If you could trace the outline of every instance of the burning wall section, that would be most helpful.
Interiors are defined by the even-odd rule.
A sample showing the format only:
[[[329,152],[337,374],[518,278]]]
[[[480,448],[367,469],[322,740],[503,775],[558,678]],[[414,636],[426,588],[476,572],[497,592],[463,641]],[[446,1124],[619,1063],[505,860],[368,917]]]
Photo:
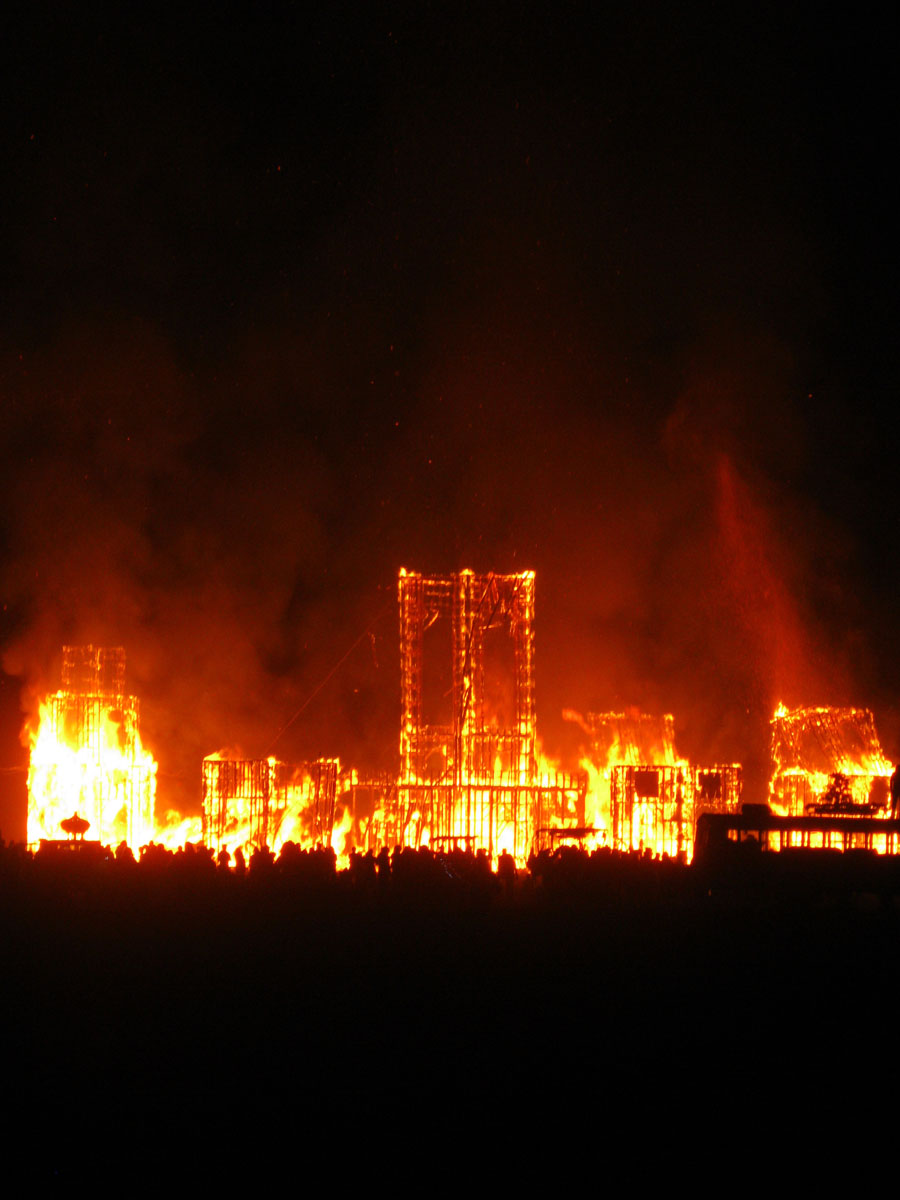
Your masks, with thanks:
[[[275,758],[247,759],[215,754],[203,759],[202,782],[202,840],[216,851],[267,847],[277,852],[288,840],[302,847],[332,844],[340,771],[340,760],[327,758],[290,767]]]
[[[135,846],[149,841],[153,832],[157,764],[141,744],[139,700],[125,692],[125,653],[121,647],[64,646],[60,690],[41,704],[38,727],[32,734],[28,782],[28,841],[55,840],[65,835],[60,823],[77,814],[89,823],[89,837],[112,845],[124,840]]]
[[[742,769],[736,763],[699,767],[678,756],[675,746],[674,719],[671,714],[659,716],[632,711],[624,713],[565,714],[586,730],[590,740],[588,767],[592,781],[590,804],[594,826],[608,831],[609,844],[617,850],[645,850],[691,860],[697,818],[701,812],[734,812],[739,808],[742,788]]]

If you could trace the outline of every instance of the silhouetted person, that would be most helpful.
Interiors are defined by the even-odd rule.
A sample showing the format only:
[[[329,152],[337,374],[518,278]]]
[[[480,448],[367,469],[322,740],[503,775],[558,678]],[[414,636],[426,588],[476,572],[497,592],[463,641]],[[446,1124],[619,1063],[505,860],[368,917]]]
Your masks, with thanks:
[[[118,865],[127,867],[136,865],[135,857],[132,851],[124,840],[117,846],[115,853],[115,860]]]
[[[251,853],[249,868],[251,875],[258,876],[264,873],[268,873],[274,865],[275,858],[272,852],[264,842],[261,846],[255,847]]]
[[[517,875],[515,860],[512,855],[505,850],[503,850],[498,859],[497,874],[504,892],[507,896],[511,895],[514,889]]]

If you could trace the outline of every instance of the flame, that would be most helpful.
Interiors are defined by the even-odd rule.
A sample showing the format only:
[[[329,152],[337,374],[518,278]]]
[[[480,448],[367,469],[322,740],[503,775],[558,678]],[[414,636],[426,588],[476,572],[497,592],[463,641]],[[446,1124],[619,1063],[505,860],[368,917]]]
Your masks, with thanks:
[[[221,750],[204,758],[203,768],[204,840],[216,850],[241,851],[246,856],[263,847],[277,854],[289,841],[304,851],[331,844],[340,862],[348,863],[347,835],[353,831],[352,811],[346,806],[336,827],[334,822],[340,779],[340,764],[338,759],[323,759],[291,769],[274,757],[252,760]]]
[[[835,813],[883,818],[890,817],[889,782],[893,767],[882,751],[871,712],[866,709],[813,706],[790,709],[779,702],[771,719],[773,772],[769,784],[769,807],[780,817],[797,817]],[[785,843],[795,847],[804,844],[802,832],[792,832]],[[879,836],[872,842],[879,854],[887,851],[887,839]],[[809,844],[824,844],[823,834]]]
[[[886,783],[877,784],[876,780],[886,781],[892,774],[892,765],[883,754],[871,711],[859,708],[803,707],[791,709],[779,702],[771,719],[773,773],[769,784],[770,806],[784,815],[802,816],[806,807],[823,800],[835,775],[845,776],[854,804],[862,806],[869,802],[873,794],[886,800]]]
[[[563,716],[579,725],[588,736],[591,750],[580,762],[589,779],[585,805],[585,824],[596,831],[585,844],[592,846],[609,845],[619,850],[635,850],[657,855],[677,855],[689,861],[693,853],[695,809],[700,799],[700,781],[703,771],[675,753],[673,715],[655,716],[631,709],[621,713],[589,713],[584,716],[568,709]],[[736,767],[709,768],[715,772],[740,771]]]
[[[184,817],[179,813],[169,810],[161,821],[157,821],[152,840],[156,844],[173,851],[190,844],[197,844],[203,841],[202,821],[200,817]]]
[[[154,832],[153,820],[157,765],[151,754],[143,747],[136,724],[114,699],[98,695],[76,696],[61,690],[40,704],[37,725],[29,729],[30,752],[27,833],[29,843],[66,837],[60,823],[76,814],[89,822],[88,838],[114,845],[124,841],[135,848],[149,840]]]
[[[343,870],[349,867],[349,853],[352,848],[354,827],[353,815],[349,806],[344,806],[340,822],[332,831],[330,842],[331,848],[335,851],[337,869]]]

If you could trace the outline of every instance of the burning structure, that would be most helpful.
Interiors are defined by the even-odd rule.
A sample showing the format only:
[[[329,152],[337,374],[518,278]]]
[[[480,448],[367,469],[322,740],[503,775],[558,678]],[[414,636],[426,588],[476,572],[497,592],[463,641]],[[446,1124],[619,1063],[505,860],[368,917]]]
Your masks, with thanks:
[[[727,869],[756,861],[760,852],[790,851],[803,858],[784,857],[787,870],[793,862],[811,863],[810,853],[827,852],[819,864],[833,862],[829,855],[857,852],[894,857],[900,854],[900,821],[893,819],[889,802],[891,766],[882,752],[872,713],[864,708],[802,707],[791,710],[780,704],[771,720],[773,773],[769,785],[769,803],[745,805],[740,814],[703,814],[697,829],[698,863]],[[870,885],[873,877],[868,871],[864,884]]]
[[[288,840],[304,845],[331,845],[340,767],[338,759],[323,759],[291,768],[273,757],[262,759],[241,759],[214,753],[203,760],[202,781],[202,835],[204,843],[216,850],[252,846],[278,849]]]
[[[41,704],[38,726],[31,734],[31,752],[28,779],[28,842],[59,839],[75,815],[87,822],[91,837],[104,843],[140,845],[153,834],[157,763],[141,744],[139,700],[125,691],[125,654],[122,647],[63,646],[61,689]]]
[[[871,711],[859,708],[803,707],[789,710],[780,704],[771,721],[773,774],[770,783],[770,802],[776,810],[786,816],[842,814],[851,815],[872,815],[887,808],[892,767],[883,754]]]
[[[583,821],[586,780],[553,772],[538,772],[534,688],[534,571],[503,575],[465,570],[451,576],[426,576],[401,569],[399,579],[401,689],[400,776],[385,834],[398,845],[462,843],[493,855],[505,851],[523,860],[544,831],[566,819]]]
[[[733,812],[739,807],[742,788],[742,769],[736,764],[696,767],[676,754],[673,716],[668,714],[661,717],[633,710],[626,713],[565,714],[583,727],[590,740],[588,767],[592,778],[592,794],[596,824],[608,829],[610,845],[619,850],[648,850],[687,859],[692,855],[696,819],[702,811]]]
[[[696,818],[701,811],[733,812],[741,800],[740,766],[695,767],[676,754],[673,717],[637,713],[566,714],[587,732],[590,749],[580,772],[566,773],[541,762],[537,740],[534,672],[535,573],[501,574],[464,571],[444,577],[399,571],[400,690],[399,770],[389,778],[361,780],[355,770],[342,774],[339,760],[326,757],[292,767],[273,757],[253,759],[218,752],[202,760],[201,817],[154,828],[155,763],[140,745],[137,698],[125,695],[123,650],[64,647],[62,689],[45,703],[33,745],[29,787],[29,839],[58,837],[62,822],[78,813],[90,822],[92,835],[107,842],[180,844],[200,838],[215,851],[268,847],[277,851],[288,841],[305,848],[330,845],[342,856],[350,843],[373,852],[385,847],[463,847],[496,856],[506,851],[523,864],[530,853],[568,841],[691,858]]]

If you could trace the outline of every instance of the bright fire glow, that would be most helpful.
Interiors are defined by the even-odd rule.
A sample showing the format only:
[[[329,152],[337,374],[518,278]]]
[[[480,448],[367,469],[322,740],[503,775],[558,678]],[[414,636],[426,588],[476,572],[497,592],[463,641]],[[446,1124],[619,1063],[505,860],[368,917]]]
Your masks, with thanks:
[[[61,823],[77,815],[90,824],[83,836],[114,846],[125,840],[130,846],[140,846],[152,838],[157,765],[150,753],[143,747],[133,714],[114,706],[120,702],[100,695],[76,695],[60,691],[41,704],[37,726],[30,732],[31,752],[28,779],[28,843],[66,838]]]
[[[207,756],[203,763],[204,840],[216,850],[240,851],[246,856],[263,847],[276,854],[289,842],[304,850],[331,846],[341,867],[349,863],[348,835],[352,832],[352,815],[345,807],[336,821],[341,763],[336,759],[324,759],[291,769],[274,757],[252,760],[225,751]]]
[[[677,856],[688,862],[692,858],[696,815],[702,808],[725,809],[736,805],[740,789],[740,767],[734,764],[700,769],[675,753],[673,716],[654,716],[634,710],[621,713],[580,714],[568,709],[563,716],[579,725],[588,736],[591,750],[580,763],[589,778],[585,807],[585,825],[596,831],[582,843],[587,847],[606,844],[620,851],[640,851],[656,855]]]
[[[871,711],[859,708],[803,707],[791,709],[779,703],[771,719],[773,773],[769,787],[769,806],[778,816],[789,817],[838,815],[883,818],[890,817],[889,781],[893,767],[882,751]],[[806,834],[794,831],[785,835],[785,846],[796,847],[808,844],[814,849],[830,845],[829,836],[823,833]],[[877,835],[870,844],[879,853],[887,852],[889,839]]]

